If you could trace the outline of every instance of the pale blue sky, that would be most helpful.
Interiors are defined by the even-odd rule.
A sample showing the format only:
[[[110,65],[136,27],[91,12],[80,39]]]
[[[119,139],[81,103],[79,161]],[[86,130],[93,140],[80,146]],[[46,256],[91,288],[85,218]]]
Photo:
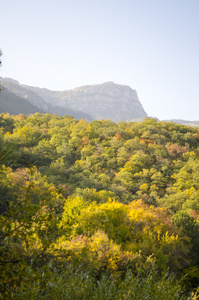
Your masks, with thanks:
[[[48,88],[54,90],[63,90],[89,84],[96,84],[108,81],[128,85],[137,91],[140,100],[148,115],[162,119],[174,119],[199,120],[199,0],[61,0],[0,0],[0,47],[3,52],[2,60],[3,64],[0,73],[1,77],[10,77],[24,84]]]

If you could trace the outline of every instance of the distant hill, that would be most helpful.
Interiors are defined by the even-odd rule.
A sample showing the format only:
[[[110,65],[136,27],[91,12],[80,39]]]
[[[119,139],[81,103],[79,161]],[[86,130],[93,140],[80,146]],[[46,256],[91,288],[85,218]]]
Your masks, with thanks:
[[[170,120],[165,120],[163,121],[169,122],[173,122],[179,124],[188,126],[199,127],[199,121],[190,121],[179,119],[172,119]]]
[[[19,111],[19,113],[21,113],[28,114],[33,113],[32,109],[32,105],[34,108],[34,112],[38,112],[49,113],[53,114],[53,113],[57,114],[61,116],[66,115],[71,115],[77,119],[81,119],[83,118],[87,120],[88,121],[92,121],[92,119],[88,114],[78,110],[76,111],[66,107],[65,108],[61,107],[55,103],[55,105],[48,103],[40,96],[35,92],[28,88],[22,85],[17,81],[9,78],[1,78],[0,76],[0,79],[1,85],[6,92],[7,93],[6,97],[7,105],[2,107],[2,109],[7,109],[6,113],[7,112],[8,112],[12,114],[11,109],[9,110],[10,105],[9,102],[13,103],[12,104],[12,111]],[[26,108],[26,113],[20,111],[21,107],[18,102],[14,102],[14,95],[19,97],[15,99],[23,99],[23,102]],[[0,94],[0,99],[4,97],[4,96]],[[29,103],[31,106],[28,106]],[[9,90],[9,95],[8,93]]]
[[[12,115],[17,115],[21,113],[27,115],[32,113],[32,114],[37,112],[44,113],[44,111],[33,105],[26,100],[9,91],[5,88],[1,88],[3,89],[0,92],[0,113],[5,112],[7,112],[11,114]]]

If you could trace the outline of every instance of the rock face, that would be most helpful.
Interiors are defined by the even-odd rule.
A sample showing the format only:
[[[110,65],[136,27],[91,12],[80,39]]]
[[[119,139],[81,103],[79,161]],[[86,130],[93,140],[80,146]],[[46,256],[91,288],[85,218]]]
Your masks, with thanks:
[[[27,86],[23,86],[35,92],[47,102],[64,108],[68,108],[74,110],[78,110],[88,114],[94,119],[100,120],[103,119],[110,119],[115,122],[122,121],[130,121],[136,119],[142,119],[147,115],[138,99],[136,91],[127,86],[115,84],[112,82],[103,83],[103,84],[83,86],[70,90],[58,92],[52,91],[45,89],[36,88]]]

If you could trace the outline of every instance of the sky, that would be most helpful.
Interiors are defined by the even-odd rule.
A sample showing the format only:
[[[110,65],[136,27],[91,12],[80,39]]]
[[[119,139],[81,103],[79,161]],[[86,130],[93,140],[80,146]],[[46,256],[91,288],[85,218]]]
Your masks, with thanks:
[[[109,81],[119,84],[127,85],[136,90],[140,101],[148,116],[164,120],[172,119],[199,120],[199,0],[55,0],[0,0],[0,47],[3,53],[1,58],[2,64],[0,71],[0,76],[16,79],[22,84],[43,87],[53,90],[66,90],[85,85],[98,84]]]

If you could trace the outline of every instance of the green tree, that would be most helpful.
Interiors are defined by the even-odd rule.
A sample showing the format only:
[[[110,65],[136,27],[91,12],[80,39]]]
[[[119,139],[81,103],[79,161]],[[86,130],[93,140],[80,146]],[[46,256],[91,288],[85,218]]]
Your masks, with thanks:
[[[23,285],[24,280],[28,280],[33,272],[33,269],[38,267],[39,266],[43,268],[48,260],[48,249],[53,240],[57,237],[57,226],[58,216],[56,213],[56,196],[55,189],[49,186],[39,175],[34,168],[25,171],[24,169],[14,173],[8,169],[6,174],[10,189],[16,197],[12,199],[7,198],[8,203],[6,212],[0,215],[0,273],[1,291],[3,291],[5,296],[10,290],[14,291],[18,287]],[[35,277],[37,272],[35,269]]]

